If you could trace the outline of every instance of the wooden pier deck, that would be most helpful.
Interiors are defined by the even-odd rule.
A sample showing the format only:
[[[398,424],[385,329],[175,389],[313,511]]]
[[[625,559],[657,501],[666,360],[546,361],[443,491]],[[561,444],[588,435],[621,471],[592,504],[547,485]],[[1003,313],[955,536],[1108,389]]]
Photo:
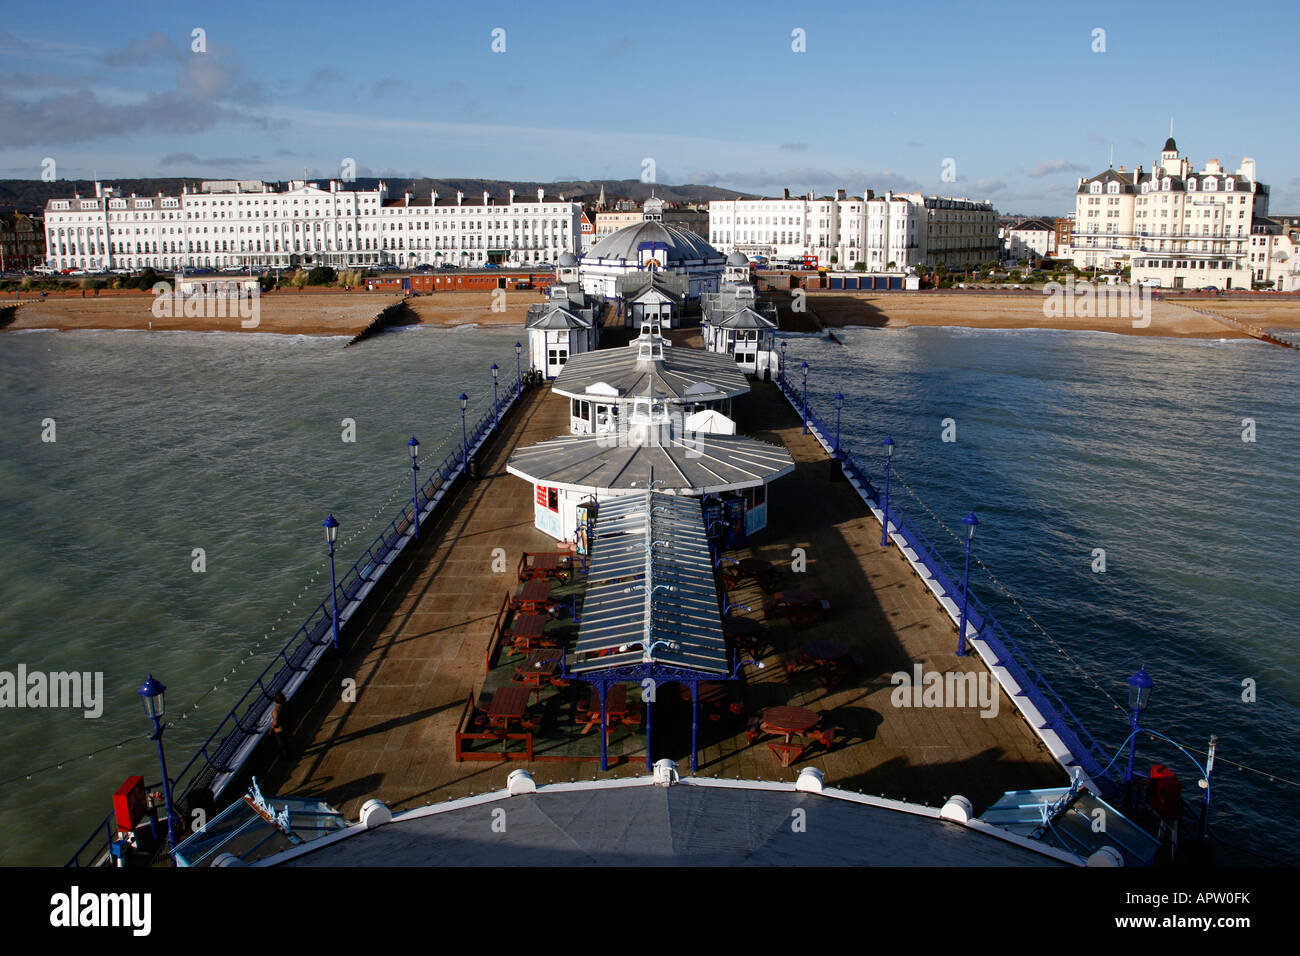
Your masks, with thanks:
[[[748,713],[771,704],[798,704],[821,712],[842,731],[832,750],[815,749],[792,767],[783,769],[761,740],[751,745],[744,734],[744,719],[701,722],[700,776],[793,780],[804,766],[820,767],[829,785],[934,805],[960,792],[980,811],[1006,790],[1064,785],[1068,778],[1000,690],[997,716],[981,717],[978,708],[897,708],[891,705],[891,674],[922,664],[927,671],[985,671],[977,657],[955,657],[956,628],[895,549],[881,549],[879,525],[846,482],[831,483],[826,454],[771,384],[760,383],[734,407],[742,433],[788,446],[797,469],[770,488],[769,525],[744,552],[769,559],[782,569],[784,585],[812,588],[831,603],[827,619],[800,630],[779,621],[770,625],[776,647],[762,671],[750,670],[743,691]],[[554,542],[533,527],[530,487],[504,470],[513,448],[556,436],[567,430],[568,401],[546,390],[527,391],[484,453],[482,480],[461,484],[438,521],[422,529],[422,544],[367,613],[354,621],[349,653],[313,680],[288,707],[290,757],[271,759],[258,773],[265,793],[320,797],[355,818],[362,802],[376,796],[396,811],[503,787],[508,772],[526,766],[539,784],[600,776],[593,761],[455,762],[455,734],[466,700],[483,685],[485,653],[504,593],[516,587],[515,570],[521,551],[554,550]],[[812,639],[834,639],[856,651],[863,662],[855,676],[831,691],[802,673],[788,677],[780,653]],[[684,774],[689,769],[689,707],[673,696],[655,705],[654,757],[673,757]],[[760,616],[762,596],[756,586],[741,586],[731,597]],[[643,755],[610,766],[606,777],[644,774]],[[790,571],[793,548],[804,548],[808,568],[801,575]],[[355,702],[342,699],[346,678],[356,680]],[[492,572],[496,548],[503,548],[505,573]]]

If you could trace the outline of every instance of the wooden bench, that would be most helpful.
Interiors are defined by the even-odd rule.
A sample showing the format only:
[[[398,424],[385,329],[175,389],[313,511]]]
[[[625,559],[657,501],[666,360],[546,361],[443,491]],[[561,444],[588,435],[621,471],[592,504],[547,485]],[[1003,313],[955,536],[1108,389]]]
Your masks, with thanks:
[[[455,762],[480,761],[533,760],[533,736],[531,732],[519,733],[502,733],[488,728],[486,712],[477,706],[472,693],[468,697],[460,718],[455,736]],[[476,751],[468,749],[466,745],[476,741],[501,742],[501,751]],[[523,741],[524,747],[522,751],[511,751],[507,749],[511,740]],[[535,729],[535,724],[527,730]]]
[[[767,746],[777,757],[783,767],[789,767],[798,760],[804,749],[802,744],[792,742],[788,743],[781,741],[770,741]]]
[[[494,661],[500,648],[505,618],[510,603],[511,595],[507,591],[497,615],[485,655],[485,673],[491,670]]]

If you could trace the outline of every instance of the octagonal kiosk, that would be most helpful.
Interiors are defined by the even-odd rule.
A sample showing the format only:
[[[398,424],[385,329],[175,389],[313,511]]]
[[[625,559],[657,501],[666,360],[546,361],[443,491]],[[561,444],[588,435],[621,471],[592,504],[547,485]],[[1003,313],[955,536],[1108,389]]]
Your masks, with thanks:
[[[535,526],[557,540],[580,539],[579,508],[587,515],[598,511],[602,502],[651,489],[670,494],[714,498],[731,503],[729,514],[742,516],[747,534],[766,526],[768,484],[795,469],[790,454],[784,447],[730,434],[699,430],[700,420],[680,403],[671,403],[648,393],[635,397],[613,430],[560,437],[518,449],[507,462],[507,471],[533,484]]]
[[[728,358],[697,349],[673,346],[659,334],[659,324],[652,319],[642,324],[642,334],[627,347],[601,350],[570,357],[552,386],[554,392],[570,399],[570,432],[575,435],[617,431],[628,412],[635,396],[652,395],[672,406],[680,406],[686,415],[706,411],[719,413],[695,423],[691,430],[734,433],[735,428],[729,419],[732,399],[749,391],[750,386],[743,372]]]

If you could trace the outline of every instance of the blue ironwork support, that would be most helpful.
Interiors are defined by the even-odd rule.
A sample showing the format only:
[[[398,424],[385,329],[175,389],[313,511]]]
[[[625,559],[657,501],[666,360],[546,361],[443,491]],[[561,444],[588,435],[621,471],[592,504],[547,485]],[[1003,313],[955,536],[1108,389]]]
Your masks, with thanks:
[[[600,768],[603,773],[608,770],[607,755],[607,738],[606,734],[607,722],[607,707],[606,702],[608,683],[603,680],[597,683],[601,709],[599,733],[601,738],[600,745]]]

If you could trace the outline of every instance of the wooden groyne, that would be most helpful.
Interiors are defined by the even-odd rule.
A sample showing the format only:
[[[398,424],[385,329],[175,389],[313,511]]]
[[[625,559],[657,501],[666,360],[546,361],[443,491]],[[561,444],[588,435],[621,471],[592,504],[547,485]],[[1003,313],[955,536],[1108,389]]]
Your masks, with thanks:
[[[420,318],[409,306],[405,299],[396,302],[377,313],[373,320],[350,340],[345,347],[356,344],[381,332],[391,327],[420,324]]]
[[[1169,303],[1196,312],[1228,325],[1256,339],[1286,348],[1300,350],[1300,344],[1280,337],[1258,327],[1211,310],[1199,308],[1179,303]]]

